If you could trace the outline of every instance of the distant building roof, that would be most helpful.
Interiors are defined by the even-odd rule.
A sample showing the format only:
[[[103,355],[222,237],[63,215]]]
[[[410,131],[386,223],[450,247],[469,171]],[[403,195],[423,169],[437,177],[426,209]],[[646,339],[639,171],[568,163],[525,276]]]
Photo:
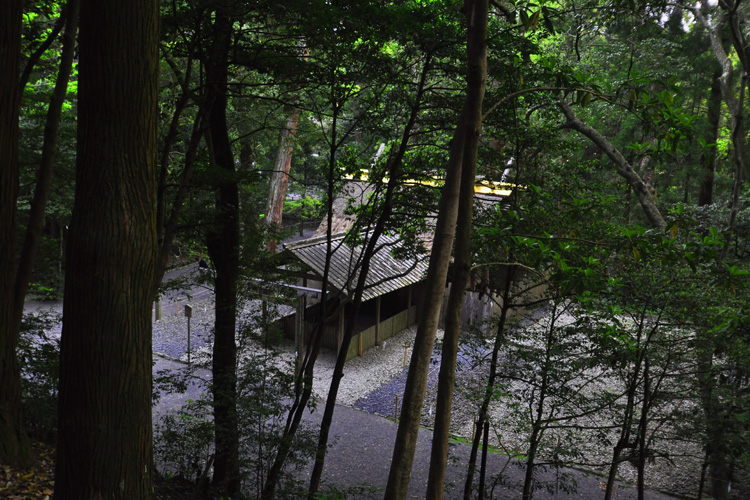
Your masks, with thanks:
[[[335,197],[332,206],[332,233],[342,233],[349,230],[354,225],[356,217],[345,210],[350,206],[357,207],[365,204],[369,196],[374,192],[373,185],[367,181],[366,172],[361,179],[355,179],[350,176],[344,177],[349,180]],[[505,182],[491,181],[483,179],[477,179],[474,187],[475,195],[474,200],[486,207],[496,205],[503,202],[518,186]],[[433,180],[431,181],[404,181],[405,186],[421,185],[435,187],[442,187],[443,180]],[[312,237],[318,237],[323,236],[327,233],[328,217],[325,215]],[[430,251],[432,244],[433,235],[431,230],[420,237],[425,247]]]
[[[405,287],[423,280],[426,276],[428,265],[426,258],[419,259],[411,258],[395,258],[392,251],[400,246],[399,237],[382,235],[378,240],[376,250],[371,260],[362,301],[368,300]],[[344,242],[345,233],[332,235],[329,280],[330,285],[347,295],[352,295],[358,279],[364,246],[351,247]],[[326,237],[317,237],[285,245],[285,250],[291,253],[314,273],[322,278],[326,259],[327,250]]]

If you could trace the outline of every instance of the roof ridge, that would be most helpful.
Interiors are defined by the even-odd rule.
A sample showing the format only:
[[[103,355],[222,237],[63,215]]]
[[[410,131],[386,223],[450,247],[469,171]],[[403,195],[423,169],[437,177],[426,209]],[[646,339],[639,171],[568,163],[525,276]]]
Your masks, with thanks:
[[[321,243],[326,241],[328,237],[327,235],[322,235],[324,236],[320,236],[294,242],[284,244],[283,247],[288,250],[293,250],[303,248]],[[337,233],[331,235],[331,242],[339,241],[345,237],[347,233],[346,231]]]

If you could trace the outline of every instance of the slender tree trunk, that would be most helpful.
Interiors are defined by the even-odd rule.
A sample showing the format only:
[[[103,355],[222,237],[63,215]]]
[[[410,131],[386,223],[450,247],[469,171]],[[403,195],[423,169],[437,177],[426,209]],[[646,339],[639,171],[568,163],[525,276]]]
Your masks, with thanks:
[[[343,340],[339,349],[324,410],[314,464],[308,491],[308,500],[314,500],[319,488],[323,470],[331,425],[338,391],[342,377],[348,351],[359,310],[365,282],[369,269],[369,264],[374,251],[377,240],[382,232],[385,220],[381,218],[378,223],[380,227],[375,229],[364,253],[356,290]],[[339,314],[344,314],[344,307]],[[381,219],[383,223],[379,224]]]
[[[25,466],[33,463],[33,456],[28,438],[24,428],[21,407],[21,391],[20,374],[16,351],[18,336],[14,312],[14,288],[8,285],[14,282],[16,269],[16,203],[18,195],[18,126],[20,93],[18,84],[21,46],[21,27],[23,1],[18,0],[8,0],[0,3],[0,68],[3,68],[0,78],[0,152],[0,283],[4,284],[0,289],[0,463]]]
[[[153,296],[157,298],[157,293],[167,269],[173,241],[177,231],[180,216],[185,201],[190,191],[195,162],[201,139],[205,132],[204,124],[208,109],[206,102],[202,101],[194,121],[185,156],[181,181],[172,203],[172,210],[166,222],[161,221],[158,227],[160,231],[159,254],[153,286]],[[162,186],[162,180],[159,185]]]
[[[619,464],[622,462],[621,455],[627,444],[627,441],[621,437],[614,447],[606,484],[604,500],[612,500],[614,493],[614,489],[616,485],[617,474],[619,469]]]
[[[511,287],[514,281],[516,274],[515,268],[511,267],[507,271],[502,299],[503,300],[491,357],[489,376],[483,399],[480,405],[478,412],[477,430],[472,445],[467,471],[463,496],[464,500],[470,500],[472,488],[473,479],[476,467],[476,459],[479,446],[481,430],[485,421],[489,421],[488,411],[494,392],[495,383],[497,376],[497,371],[500,346],[502,346],[507,318],[508,313],[512,306],[511,292]],[[479,488],[483,488],[483,484],[480,483]]]
[[[426,281],[414,345],[408,372],[399,423],[385,495],[386,499],[406,499],[415,451],[430,361],[439,320],[439,316],[445,293],[445,286],[452,247],[457,215],[464,136],[463,130],[468,124],[468,104],[465,104],[452,143],[446,174],[445,184],[442,189],[437,220]]]
[[[403,160],[420,110],[430,64],[429,57],[423,67],[415,103],[412,107],[409,119],[404,129],[398,151],[392,160],[389,170],[389,178],[383,208],[374,228],[370,234],[370,238],[362,255],[362,261],[350,315],[348,319],[343,342],[339,349],[322,421],[315,461],[308,491],[308,499],[313,500],[314,496],[318,491],[320,485],[333,415],[335,408],[335,403],[346,360],[346,356],[354,331],[369,269],[370,261],[375,252],[377,243],[393,210],[393,195],[398,185],[403,167]]]
[[[293,155],[294,140],[299,119],[300,111],[297,107],[289,111],[287,122],[286,126],[280,131],[278,148],[270,183],[266,212],[266,222],[272,231],[278,231],[281,225],[284,205]],[[276,241],[275,237],[269,241],[267,249],[273,253],[276,249]]]
[[[66,21],[66,9],[64,6],[58,18],[46,38],[29,57],[20,78],[19,84],[22,97],[26,86],[36,65],[45,53],[52,45],[60,33]]]
[[[637,401],[637,393],[642,367],[647,355],[647,346],[650,340],[650,333],[644,345],[642,341],[646,316],[646,309],[641,311],[635,343],[637,351],[632,370],[626,377],[626,402],[620,426],[620,436],[614,447],[605,492],[604,500],[611,500],[615,494],[615,485],[620,463],[624,461],[621,453],[626,449],[636,448],[636,443],[631,442],[631,436]]]
[[[191,132],[187,140],[184,162],[180,184],[172,201],[171,212],[167,215],[167,182],[172,148],[181,131],[180,123],[192,95],[191,81],[193,68],[193,58],[187,59],[185,74],[181,75],[176,63],[165,53],[164,58],[170,66],[179,82],[182,92],[176,103],[168,131],[161,145],[162,149],[159,161],[159,174],[157,194],[157,226],[159,233],[159,254],[153,287],[155,300],[167,269],[173,241],[177,230],[179,218],[185,201],[189,193],[197,154],[200,142],[205,132],[205,124],[207,112],[209,107],[204,95],[200,98],[197,112],[194,118]],[[194,50],[193,46],[188,50]]]
[[[711,132],[707,142],[709,144],[703,154],[703,173],[699,190],[698,202],[699,206],[707,206],[713,204],[713,190],[716,165],[716,158],[717,152],[716,143],[719,138],[720,122],[721,112],[720,114],[722,100],[720,83],[721,71],[717,69],[713,76],[713,81],[710,96],[708,102],[708,109],[707,114]]]
[[[553,309],[550,323],[548,327],[545,348],[545,358],[541,367],[538,402],[536,404],[536,411],[530,410],[532,422],[532,430],[529,439],[529,446],[526,453],[526,468],[522,496],[522,500],[532,500],[533,496],[535,462],[538,448],[546,428],[546,426],[543,421],[544,417],[544,411],[550,380],[550,372],[552,360],[550,355],[555,339],[554,333],[556,320],[558,314],[556,305]]]
[[[650,383],[649,360],[647,354],[644,360],[644,368],[643,372],[644,388],[642,407],[639,426],[639,452],[637,472],[637,486],[638,500],[644,500],[645,488],[645,465],[648,454],[647,445],[647,434],[648,416],[650,405]]]
[[[461,172],[467,143],[479,132],[486,74],[486,48],[487,2],[483,0],[466,0],[464,7],[468,28],[468,50],[469,68],[467,76],[467,96],[454,135],[447,167],[445,183],[442,191],[426,283],[426,287],[402,404],[402,408],[385,495],[385,499],[404,499],[407,495],[427,381],[427,376],[445,290],[445,284],[455,231],[462,178]]]
[[[207,236],[207,249],[215,267],[215,317],[212,365],[212,383],[215,435],[214,485],[226,496],[236,496],[240,489],[239,458],[239,433],[236,401],[237,389],[237,348],[236,341],[237,277],[239,273],[239,193],[226,116],[227,98],[228,54],[231,41],[232,22],[227,12],[219,8],[215,13],[210,54],[206,69],[207,85],[207,99],[210,104],[208,119],[211,156],[219,178],[216,201],[214,225]]]
[[[478,146],[482,120],[481,110],[486,82],[486,72],[488,5],[486,0],[466,1],[465,7],[468,27],[468,51],[469,69],[466,86],[472,91],[466,96],[473,100],[471,107],[475,114],[470,117],[471,126],[465,129],[466,138],[464,144],[460,193],[454,249],[453,281],[446,310],[443,344],[439,374],[435,422],[426,497],[438,500],[443,499],[448,450],[451,415],[462,307],[466,287],[469,280],[472,261],[471,244],[471,232],[473,216],[474,192]]]
[[[522,500],[533,500],[534,484],[534,475],[536,464],[536,458],[543,431],[538,421],[533,425],[531,434],[529,438],[529,446],[526,455],[526,467],[522,492]],[[543,398],[540,404],[543,403]]]
[[[81,3],[79,58],[78,128],[75,204],[69,230],[60,368],[59,415],[55,494],[57,500],[114,499],[149,499],[153,497],[151,394],[152,353],[151,348],[151,283],[155,266],[157,240],[155,218],[156,196],[156,145],[158,78],[158,3],[153,0],[85,0]]]
[[[51,183],[57,145],[57,139],[63,104],[65,100],[74,57],[76,36],[78,26],[79,0],[69,0],[65,10],[65,29],[63,37],[63,46],[58,74],[48,110],[44,132],[41,161],[37,176],[37,180],[27,225],[27,229],[15,279],[15,328],[19,328],[22,320],[25,299],[44,224],[45,210]]]
[[[335,171],[339,108],[334,106],[333,115],[331,119],[331,135],[328,168],[327,202],[328,206],[326,235],[327,239],[327,248],[321,287],[321,316],[316,330],[313,334],[312,341],[308,346],[308,351],[297,376],[295,391],[295,401],[290,409],[282,439],[274,461],[269,471],[261,496],[262,500],[270,500],[274,498],[284,465],[291,449],[293,440],[304,412],[311,396],[315,363],[319,353],[326,324],[328,319],[326,314],[328,279],[331,262],[331,241],[333,220],[334,176]],[[343,315],[343,307],[339,307],[339,313]]]

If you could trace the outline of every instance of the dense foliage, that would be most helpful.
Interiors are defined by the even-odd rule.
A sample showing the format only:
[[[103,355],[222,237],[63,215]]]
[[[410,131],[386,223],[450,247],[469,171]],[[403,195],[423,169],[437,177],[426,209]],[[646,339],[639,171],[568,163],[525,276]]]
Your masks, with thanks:
[[[492,444],[519,458],[527,470],[523,496],[531,499],[538,467],[587,466],[609,475],[608,484],[630,463],[642,489],[651,466],[683,460],[672,453],[673,444],[686,442],[699,479],[676,493],[729,499],[728,485],[743,495],[742,477],[750,468],[748,291],[750,230],[748,137],[745,125],[750,57],[746,42],[748,6],[738,0],[713,2],[500,0],[489,3],[486,86],[476,167],[478,181],[502,181],[511,193],[500,201],[476,201],[471,236],[471,286],[497,303],[481,332],[460,340],[477,355],[483,378],[465,388],[477,409],[479,425],[489,422],[498,430]],[[272,243],[296,232],[304,233],[333,211],[336,197],[350,180],[366,177],[372,185],[366,201],[344,209],[355,220],[349,241],[377,230],[401,236],[413,254],[424,254],[436,212],[466,91],[467,43],[461,3],[453,0],[368,2],[298,0],[205,2],[161,2],[158,185],[156,213],[164,263],[213,258],[211,270],[222,266],[227,255],[238,258],[234,303],[259,292],[254,282],[274,280],[279,263]],[[157,425],[156,452],[164,473],[194,479],[208,470],[215,433],[230,432],[238,442],[245,495],[270,498],[265,482],[280,450],[297,438],[290,460],[314,457],[311,435],[297,435],[285,401],[303,402],[303,375],[275,364],[272,350],[263,359],[234,357],[234,430],[212,428],[210,413],[216,400],[193,401]],[[62,63],[61,33],[66,23],[66,3],[38,1],[24,3],[16,235],[18,255],[29,222],[43,148],[49,103]],[[61,111],[53,173],[29,293],[39,299],[56,299],[62,294],[66,241],[75,192],[77,69],[75,62]],[[55,352],[37,319],[29,322],[18,346],[29,430],[35,435],[54,436]],[[220,248],[227,221],[236,223],[239,239],[235,249]],[[277,226],[269,222],[274,197],[281,197],[284,217]],[[544,311],[547,319],[532,326],[520,320],[531,310]],[[289,184],[279,191],[273,178],[285,164]],[[514,426],[521,438],[504,441],[502,427]],[[225,203],[228,186],[237,191],[237,206]],[[471,484],[466,495],[487,485]]]

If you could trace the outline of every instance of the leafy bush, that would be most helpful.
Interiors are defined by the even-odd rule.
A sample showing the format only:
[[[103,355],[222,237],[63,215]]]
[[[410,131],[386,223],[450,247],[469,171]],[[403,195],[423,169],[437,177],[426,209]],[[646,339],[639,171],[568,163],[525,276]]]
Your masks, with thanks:
[[[324,207],[323,203],[320,199],[307,196],[296,200],[286,200],[284,203],[284,215],[291,218],[306,220],[319,220],[323,215]]]
[[[239,421],[241,471],[244,491],[259,495],[283,438],[283,432],[289,407],[294,398],[293,367],[282,360],[278,352],[261,347],[260,342],[244,337],[240,350],[245,352],[238,370],[237,393],[237,406]],[[214,430],[210,397],[198,400],[190,400],[180,408],[161,416],[154,429],[154,442],[155,460],[162,475],[192,482],[199,478],[210,463],[214,447]],[[277,489],[277,498],[299,498],[305,494],[304,486],[297,479],[293,471],[306,466],[314,455],[317,443],[317,435],[312,429],[306,429],[304,421],[294,439],[294,445],[286,462],[282,482]],[[159,373],[156,383],[162,393],[183,391],[190,385],[185,383],[186,377],[195,381],[194,366],[181,372]]]
[[[52,333],[60,326],[61,319],[60,314],[48,311],[37,314],[26,314],[23,319],[18,346],[18,355],[22,378],[22,401],[26,428],[33,437],[45,441],[51,441],[55,439],[57,427],[57,395],[59,375],[59,336]]]
[[[55,279],[51,278],[46,284],[40,283],[30,283],[29,288],[30,294],[36,299],[44,301],[55,301],[61,299],[63,291],[63,287],[62,278]]]
[[[214,432],[213,423],[210,418],[210,405],[205,399],[190,400],[179,409],[161,416],[154,429],[154,449],[157,465],[161,466],[163,475],[192,480],[199,479],[210,460],[214,438]]]

